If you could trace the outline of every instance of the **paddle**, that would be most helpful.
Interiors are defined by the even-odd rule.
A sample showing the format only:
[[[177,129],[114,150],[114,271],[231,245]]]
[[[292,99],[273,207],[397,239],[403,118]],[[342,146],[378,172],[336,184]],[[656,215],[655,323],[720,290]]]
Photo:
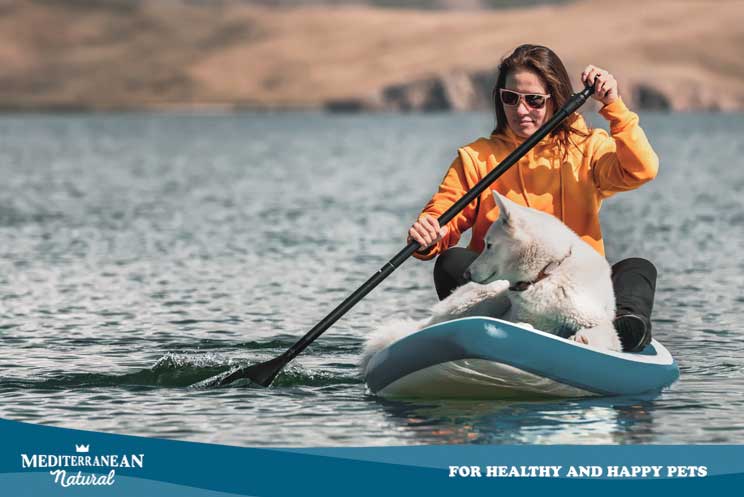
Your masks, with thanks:
[[[261,386],[268,387],[283,368],[373,289],[393,272],[401,264],[420,248],[420,243],[412,241],[360,287],[318,323],[304,336],[281,355],[269,361],[254,365],[239,368],[217,381],[219,385],[225,385],[241,378],[248,378]],[[564,106],[560,109],[542,126],[519,146],[486,176],[438,218],[439,226],[444,226],[530,150],[545,136],[553,130],[567,117],[580,107],[594,91],[593,85],[571,96]]]

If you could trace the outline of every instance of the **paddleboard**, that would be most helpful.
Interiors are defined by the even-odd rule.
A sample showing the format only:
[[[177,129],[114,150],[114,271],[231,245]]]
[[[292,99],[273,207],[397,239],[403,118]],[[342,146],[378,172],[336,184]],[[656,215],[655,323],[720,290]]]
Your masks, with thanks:
[[[638,353],[617,352],[600,349],[499,319],[484,317],[469,317],[436,324],[400,339],[375,354],[371,359],[366,371],[366,384],[371,392],[384,397],[489,399],[516,398],[617,396],[657,392],[670,385],[680,376],[678,366],[666,348],[655,340]]]

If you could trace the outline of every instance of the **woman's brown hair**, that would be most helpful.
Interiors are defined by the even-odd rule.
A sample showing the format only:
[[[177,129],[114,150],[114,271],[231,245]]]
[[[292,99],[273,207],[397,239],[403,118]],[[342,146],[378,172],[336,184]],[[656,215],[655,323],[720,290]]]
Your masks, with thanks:
[[[537,45],[524,44],[519,46],[508,56],[503,59],[498,68],[498,75],[493,91],[493,96],[496,124],[493,134],[504,132],[508,126],[500,95],[500,89],[505,88],[505,84],[508,74],[518,69],[525,69],[535,72],[545,85],[551,97],[548,102],[554,111],[562,107],[572,95],[573,91],[568,73],[559,57],[549,48]],[[551,134],[557,138],[566,151],[570,140],[570,133],[574,132],[587,137],[587,133],[572,127],[576,116],[571,116],[564,120]]]

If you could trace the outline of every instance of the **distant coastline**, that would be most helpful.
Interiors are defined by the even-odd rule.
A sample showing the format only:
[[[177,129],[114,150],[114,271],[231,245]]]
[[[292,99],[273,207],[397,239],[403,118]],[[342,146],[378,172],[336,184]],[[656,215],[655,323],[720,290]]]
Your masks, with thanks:
[[[343,112],[467,111],[489,109],[496,64],[505,53],[522,42],[550,45],[563,58],[574,79],[587,62],[605,66],[618,77],[622,96],[634,109],[676,111],[744,111],[744,63],[738,52],[744,44],[744,32],[738,20],[744,17],[744,2],[719,2],[715,8],[691,2],[624,2],[598,1],[562,2],[499,10],[425,10],[381,8],[360,0],[351,6],[324,5],[269,7],[233,0],[209,3],[180,1],[163,2],[28,0],[3,0],[0,9],[0,112],[177,111],[245,111],[320,110]]]

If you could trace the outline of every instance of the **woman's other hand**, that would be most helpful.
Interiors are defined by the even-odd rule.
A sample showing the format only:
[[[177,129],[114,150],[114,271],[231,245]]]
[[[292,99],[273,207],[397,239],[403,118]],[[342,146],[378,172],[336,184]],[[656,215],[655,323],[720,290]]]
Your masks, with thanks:
[[[607,71],[593,65],[588,65],[581,74],[581,81],[586,85],[590,84],[594,81],[594,91],[593,98],[603,103],[604,106],[616,101],[619,95],[617,82],[613,75]]]
[[[423,252],[437,242],[449,232],[447,227],[440,227],[438,220],[428,215],[423,215],[420,219],[413,224],[408,233],[407,244],[414,240],[420,244],[419,252]]]

